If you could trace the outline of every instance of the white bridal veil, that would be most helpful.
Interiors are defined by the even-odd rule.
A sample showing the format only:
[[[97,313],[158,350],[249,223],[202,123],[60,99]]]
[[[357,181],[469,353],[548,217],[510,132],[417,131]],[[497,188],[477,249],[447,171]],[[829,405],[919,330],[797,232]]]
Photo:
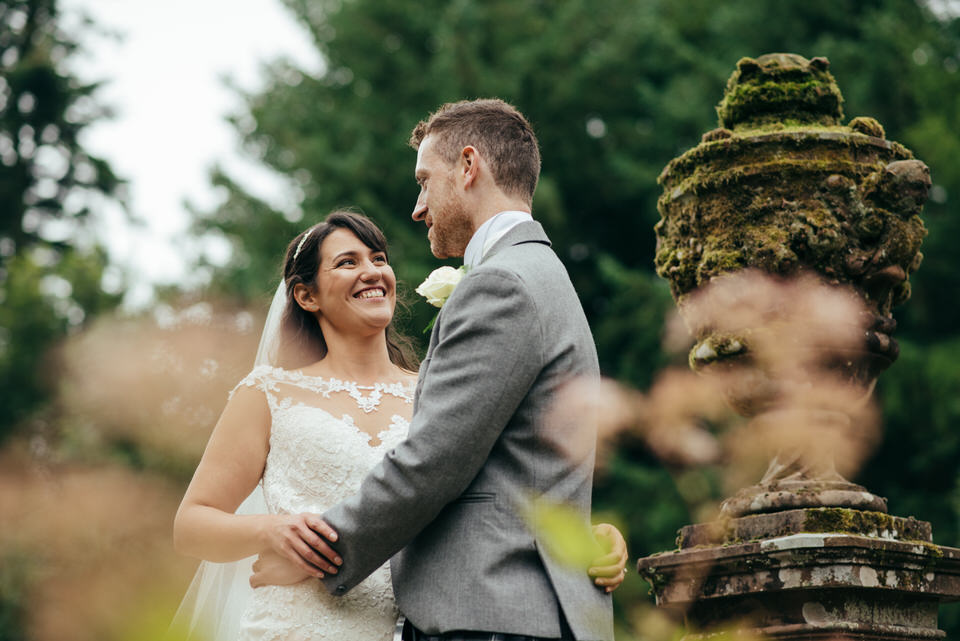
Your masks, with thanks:
[[[252,556],[235,562],[221,563],[202,561],[172,621],[168,638],[172,641],[233,641],[238,638],[240,618],[253,592],[249,582],[255,557]],[[280,343],[280,328],[286,301],[286,288],[282,279],[270,307],[256,355],[254,366],[267,365],[277,366]],[[262,488],[259,484],[236,510],[236,514],[262,514],[267,512]]]

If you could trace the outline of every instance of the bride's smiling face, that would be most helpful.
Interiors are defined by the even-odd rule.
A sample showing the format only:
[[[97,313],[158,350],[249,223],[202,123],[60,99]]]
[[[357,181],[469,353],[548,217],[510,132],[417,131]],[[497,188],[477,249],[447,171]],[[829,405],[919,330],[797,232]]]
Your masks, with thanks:
[[[344,334],[369,333],[385,329],[392,319],[396,300],[396,279],[385,252],[370,248],[349,230],[340,228],[333,231],[324,239],[320,247],[320,263],[314,291],[309,293],[308,300],[298,298],[307,311],[319,312],[319,321],[326,335],[328,327]]]

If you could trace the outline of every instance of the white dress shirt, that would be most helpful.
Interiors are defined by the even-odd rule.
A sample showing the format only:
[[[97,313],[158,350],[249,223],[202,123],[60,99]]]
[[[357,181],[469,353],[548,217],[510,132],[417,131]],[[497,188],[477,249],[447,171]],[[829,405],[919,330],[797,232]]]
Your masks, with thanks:
[[[464,255],[464,265],[468,268],[474,267],[480,263],[484,256],[493,244],[515,226],[523,222],[532,221],[532,215],[528,212],[508,210],[498,213],[483,223],[476,231],[466,247]]]

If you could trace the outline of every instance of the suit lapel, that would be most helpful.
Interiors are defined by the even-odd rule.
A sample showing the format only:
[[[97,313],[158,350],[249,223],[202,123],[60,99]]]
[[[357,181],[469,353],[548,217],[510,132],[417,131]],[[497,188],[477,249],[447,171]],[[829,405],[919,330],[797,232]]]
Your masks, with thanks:
[[[432,360],[432,354],[438,339],[438,331],[441,320],[439,311],[431,331],[428,343],[428,348],[423,361],[420,365],[418,376],[418,380],[414,394],[413,407],[413,412],[416,413],[419,404],[419,400],[423,382],[429,368],[430,361]]]

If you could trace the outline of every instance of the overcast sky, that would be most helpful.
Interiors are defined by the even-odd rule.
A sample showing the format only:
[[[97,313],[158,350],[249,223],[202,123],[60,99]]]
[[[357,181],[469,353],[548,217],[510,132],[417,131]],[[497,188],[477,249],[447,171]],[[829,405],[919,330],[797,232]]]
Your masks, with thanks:
[[[103,80],[108,82],[98,95],[99,102],[115,109],[116,118],[91,126],[82,142],[93,153],[107,158],[117,174],[129,180],[132,213],[147,223],[142,230],[128,225],[117,210],[97,212],[104,222],[101,235],[115,261],[130,268],[135,274],[128,303],[141,304],[149,297],[150,283],[191,282],[178,247],[184,247],[187,221],[184,199],[206,209],[218,201],[208,179],[210,167],[218,161],[257,193],[281,204],[290,198],[280,181],[240,158],[238,137],[223,118],[240,104],[235,94],[224,86],[222,76],[230,76],[244,89],[260,87],[260,64],[284,56],[294,59],[302,69],[317,71],[322,65],[308,35],[277,0],[61,0],[62,12],[86,11],[100,27],[122,34],[121,40],[88,34],[82,38],[86,51],[70,63],[72,68],[84,81]]]

